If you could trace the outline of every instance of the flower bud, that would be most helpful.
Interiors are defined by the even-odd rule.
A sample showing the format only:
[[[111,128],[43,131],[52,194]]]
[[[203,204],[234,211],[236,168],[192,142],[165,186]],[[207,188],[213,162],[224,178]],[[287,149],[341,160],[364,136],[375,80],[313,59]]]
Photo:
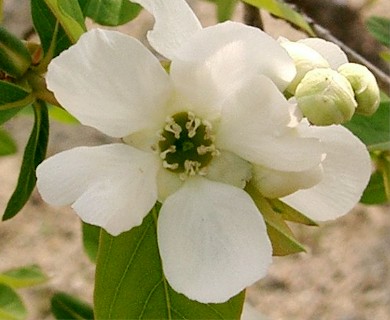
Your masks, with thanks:
[[[286,90],[294,96],[296,88],[307,72],[316,68],[329,68],[330,66],[328,62],[316,51],[308,46],[302,43],[289,41],[287,40],[282,40],[281,45],[288,53],[293,60],[296,68],[297,72],[296,76],[287,88]]]
[[[329,68],[319,68],[308,72],[297,87],[295,96],[300,109],[309,122],[315,125],[322,126],[344,123],[350,120],[354,113],[357,104],[354,98],[353,90],[348,80],[337,72]]]
[[[30,54],[28,50],[25,46],[22,41],[9,32],[4,28],[0,26],[0,70],[3,70],[7,74],[15,78],[21,77],[27,70],[30,66],[32,62]]]
[[[339,67],[338,71],[342,75],[349,81],[351,85],[354,92],[357,103],[357,107],[356,112],[368,116],[373,114],[377,109],[379,105],[380,101],[380,94],[379,90],[378,85],[375,78],[371,72],[364,66],[359,64],[351,63],[346,63]]]

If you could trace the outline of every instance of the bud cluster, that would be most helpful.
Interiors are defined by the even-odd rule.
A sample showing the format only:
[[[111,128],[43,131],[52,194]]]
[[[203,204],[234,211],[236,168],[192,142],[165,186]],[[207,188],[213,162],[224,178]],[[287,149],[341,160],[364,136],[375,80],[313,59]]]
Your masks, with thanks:
[[[365,115],[372,115],[378,108],[380,99],[379,90],[376,80],[372,73],[364,66],[353,63],[345,63],[338,67],[337,70],[332,69],[329,62],[318,52],[304,43],[282,40],[281,44],[286,50],[294,62],[297,70],[296,76],[286,90],[289,95],[295,96],[298,106],[302,113],[308,120],[311,124],[322,126],[345,123],[351,119],[355,112]]]

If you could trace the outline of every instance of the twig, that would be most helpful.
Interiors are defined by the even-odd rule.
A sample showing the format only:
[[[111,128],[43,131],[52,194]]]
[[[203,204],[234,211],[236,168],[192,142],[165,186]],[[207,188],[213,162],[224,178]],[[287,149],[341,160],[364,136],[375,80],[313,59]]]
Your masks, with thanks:
[[[244,2],[243,1],[244,9],[244,15],[243,19],[245,24],[251,26],[259,28],[264,31],[264,27],[261,15],[259,9],[251,5]]]

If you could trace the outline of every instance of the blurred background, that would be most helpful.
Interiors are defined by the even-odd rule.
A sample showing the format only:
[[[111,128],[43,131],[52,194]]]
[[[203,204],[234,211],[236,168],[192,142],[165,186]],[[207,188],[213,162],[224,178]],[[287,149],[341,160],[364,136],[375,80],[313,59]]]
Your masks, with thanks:
[[[285,257],[275,257],[268,276],[247,290],[247,302],[271,320],[284,319],[384,320],[390,319],[390,206],[358,206],[350,214],[335,221],[322,224],[318,227],[292,226],[299,240],[305,245],[307,252]],[[65,291],[92,303],[94,266],[83,251],[81,239],[81,223],[70,208],[54,208],[46,205],[35,190],[30,200],[19,215],[8,221],[0,223],[0,271],[29,264],[38,264],[49,277],[49,281],[44,284],[20,291],[29,312],[29,319],[53,319],[50,313],[50,297],[56,291]],[[390,17],[390,0],[371,1],[367,0],[303,0],[297,1],[307,14],[312,17],[339,38],[388,73],[388,67],[377,58],[382,48],[367,32],[364,20],[373,15]],[[0,158],[0,210],[3,211],[16,184],[24,148],[33,124],[31,117],[27,115],[20,115],[3,126],[17,140],[19,151],[14,155]],[[97,145],[111,141],[93,129],[73,124],[52,121],[48,156],[79,145]],[[28,0],[3,0],[4,12],[4,25],[21,38],[34,39]],[[265,31],[275,37],[282,36],[295,40],[306,36],[283,21],[275,19],[262,10],[261,14]],[[142,11],[138,18],[118,29],[145,41],[145,32],[153,26],[153,19],[146,11]],[[215,4],[205,1],[193,0],[189,2],[204,26],[215,24],[217,20]],[[234,20],[242,21],[247,10],[241,3],[235,10]]]

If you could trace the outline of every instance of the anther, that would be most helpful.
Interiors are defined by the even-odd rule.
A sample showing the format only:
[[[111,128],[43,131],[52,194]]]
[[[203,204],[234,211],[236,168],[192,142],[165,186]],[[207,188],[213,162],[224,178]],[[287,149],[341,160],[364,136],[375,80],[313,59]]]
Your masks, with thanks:
[[[185,126],[188,131],[188,136],[189,138],[193,138],[196,134],[196,132],[198,128],[201,124],[202,123],[200,119],[195,116],[192,112],[188,112],[188,122],[186,122]]]
[[[166,169],[176,170],[179,166],[179,164],[177,163],[170,164],[166,161],[164,159],[163,163],[163,167]]]
[[[197,174],[200,170],[201,163],[197,161],[187,160],[185,160],[184,165],[185,173],[189,176],[193,176]]]
[[[161,159],[166,159],[167,154],[170,153],[175,153],[176,151],[176,146],[172,145],[169,148],[164,151],[163,150],[160,154]]]
[[[180,138],[180,133],[182,132],[182,128],[177,124],[173,118],[170,117],[166,119],[167,125],[166,123],[165,128],[164,126],[165,131],[173,133],[175,138],[178,139]]]
[[[197,147],[197,153],[200,155],[205,155],[207,153],[211,153],[211,154],[216,151],[215,145],[212,144],[208,146],[202,145]]]

